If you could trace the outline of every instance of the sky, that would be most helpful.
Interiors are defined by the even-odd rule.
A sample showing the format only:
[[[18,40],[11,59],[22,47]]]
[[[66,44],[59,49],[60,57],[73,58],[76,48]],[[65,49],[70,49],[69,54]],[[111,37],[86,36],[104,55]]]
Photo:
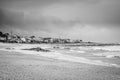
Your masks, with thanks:
[[[107,42],[105,43],[116,42],[120,42],[120,0],[0,0],[0,30],[6,32],[11,32],[11,30],[14,34],[25,35],[32,35],[44,37],[53,37],[64,38],[77,39],[81,39],[84,41]]]

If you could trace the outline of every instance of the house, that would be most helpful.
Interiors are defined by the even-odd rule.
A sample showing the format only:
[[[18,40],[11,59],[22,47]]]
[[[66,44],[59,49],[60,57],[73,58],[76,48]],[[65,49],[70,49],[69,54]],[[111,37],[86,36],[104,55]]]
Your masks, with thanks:
[[[44,40],[44,38],[43,37],[39,37],[39,41],[41,44]]]
[[[53,41],[53,39],[49,37],[47,38],[43,38],[43,42],[46,43],[52,43]]]
[[[19,39],[23,42],[21,43],[26,43],[27,41],[25,37],[23,37]]]
[[[59,43],[60,41],[61,40],[57,38],[53,38],[52,41],[52,43]]]
[[[82,41],[83,40],[75,39],[77,40],[73,40],[73,43],[81,43]]]
[[[0,37],[0,41],[5,41],[7,39],[4,37]]]

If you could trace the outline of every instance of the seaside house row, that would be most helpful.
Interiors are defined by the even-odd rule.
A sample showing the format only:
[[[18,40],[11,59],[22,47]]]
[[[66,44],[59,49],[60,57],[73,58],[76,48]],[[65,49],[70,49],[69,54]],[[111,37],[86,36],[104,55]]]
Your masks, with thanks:
[[[82,42],[82,40],[78,40],[64,39],[58,38],[44,37],[46,38],[41,37],[29,36],[22,36],[14,34],[15,35],[9,35],[9,33],[4,33],[4,35],[1,31],[0,33],[0,41],[3,42],[17,43],[78,43]]]
[[[6,42],[17,43],[79,43],[83,41],[81,40],[76,40],[66,39],[52,38],[48,37],[44,38],[40,37],[36,38],[37,37],[32,38],[30,37],[26,37],[14,35],[10,36],[7,36],[7,38],[5,37],[0,37],[0,41]]]

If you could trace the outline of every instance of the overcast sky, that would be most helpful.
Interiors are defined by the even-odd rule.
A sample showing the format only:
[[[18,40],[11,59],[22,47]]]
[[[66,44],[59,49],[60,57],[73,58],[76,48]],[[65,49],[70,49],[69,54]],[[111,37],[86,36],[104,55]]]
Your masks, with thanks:
[[[13,31],[14,33],[19,34],[30,35],[35,34],[33,35],[39,36],[46,37],[46,36],[66,38],[77,39],[82,39],[85,41],[107,42],[120,42],[120,0],[0,0],[0,30],[7,32]]]

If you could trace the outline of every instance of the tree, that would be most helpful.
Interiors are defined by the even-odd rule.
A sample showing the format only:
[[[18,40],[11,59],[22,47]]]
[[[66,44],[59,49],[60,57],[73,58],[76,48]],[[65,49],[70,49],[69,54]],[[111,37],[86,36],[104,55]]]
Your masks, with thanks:
[[[0,38],[3,34],[0,30]]]
[[[35,42],[35,39],[34,41],[35,36],[30,36],[32,44],[33,43]]]
[[[5,40],[8,41],[8,39],[9,33],[6,33],[1,36],[7,39]]]
[[[31,36],[29,37],[33,40],[35,37],[36,36]]]

